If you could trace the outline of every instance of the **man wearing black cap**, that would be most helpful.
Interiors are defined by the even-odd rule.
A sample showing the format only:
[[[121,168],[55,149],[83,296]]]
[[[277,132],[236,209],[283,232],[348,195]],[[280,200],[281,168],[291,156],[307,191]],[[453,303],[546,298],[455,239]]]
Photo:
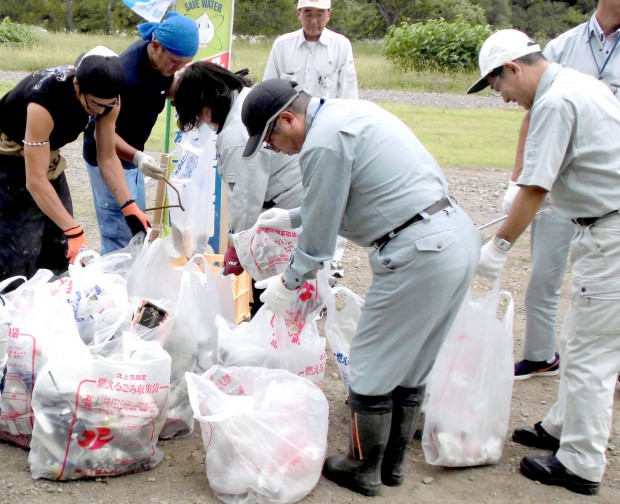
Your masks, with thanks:
[[[350,377],[351,441],[348,456],[327,458],[323,475],[339,484],[369,496],[379,494],[381,484],[400,485],[404,478],[404,455],[415,429],[424,396],[424,383],[468,289],[480,251],[480,235],[465,213],[448,196],[448,187],[441,169],[408,128],[386,110],[366,101],[312,98],[289,81],[272,78],[255,87],[245,100],[241,116],[250,136],[243,156],[251,157],[264,147],[291,154],[298,154],[306,194],[301,207],[293,210],[270,209],[259,216],[262,225],[283,229],[304,226],[285,273],[256,284],[266,289],[260,298],[275,313],[285,313],[298,287],[314,275],[333,254],[337,234],[368,248],[373,280],[350,351]]]
[[[167,98],[171,98],[174,73],[192,60],[198,49],[198,29],[195,21],[171,11],[163,22],[151,22],[140,24],[138,28],[142,40],[136,42],[119,56],[127,77],[121,93],[122,105],[116,128],[116,151],[121,160],[128,186],[138,207],[143,210],[147,207],[143,174],[156,179],[164,178],[165,172],[159,162],[143,152],[146,142],[159,115],[163,109]],[[84,134],[83,154],[91,183],[101,241],[101,253],[105,254],[126,246],[134,233],[134,229],[129,229],[123,220],[114,197],[103,181],[97,162],[97,147],[94,136],[94,123],[91,123]]]
[[[15,275],[31,276],[40,268],[46,268],[58,273],[66,271],[68,262],[72,263],[81,249],[88,246],[82,229],[73,217],[70,193],[63,171],[67,164],[58,151],[62,146],[76,139],[83,131],[92,115],[97,117],[95,135],[98,146],[98,160],[107,184],[119,206],[132,199],[114,148],[115,124],[119,109],[119,94],[124,78],[124,72],[118,56],[107,48],[99,46],[84,54],[78,61],[76,66],[57,67],[35,72],[26,77],[0,100],[0,235],[2,239],[0,250],[0,280]],[[148,224],[147,218],[138,208],[128,204],[121,210],[127,221],[144,231]]]

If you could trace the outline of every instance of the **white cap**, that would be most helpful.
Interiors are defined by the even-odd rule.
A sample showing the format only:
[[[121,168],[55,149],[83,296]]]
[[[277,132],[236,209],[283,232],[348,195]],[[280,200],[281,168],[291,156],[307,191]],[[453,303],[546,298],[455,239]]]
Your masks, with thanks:
[[[479,63],[481,78],[477,81],[468,89],[467,94],[478,92],[488,86],[487,76],[495,69],[507,63],[515,60],[525,55],[541,51],[540,46],[536,44],[523,32],[513,29],[504,29],[496,32],[487,38],[481,48],[479,55]]]
[[[317,9],[326,10],[331,9],[331,0],[298,0],[297,9],[308,8],[313,8]]]

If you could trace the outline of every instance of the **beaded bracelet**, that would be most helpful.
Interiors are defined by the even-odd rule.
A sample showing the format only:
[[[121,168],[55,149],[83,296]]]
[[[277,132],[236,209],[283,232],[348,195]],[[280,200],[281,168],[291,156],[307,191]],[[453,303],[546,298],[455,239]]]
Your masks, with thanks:
[[[25,140],[25,139],[22,141],[23,143],[24,144],[22,145],[35,147],[42,146],[49,144],[49,140],[47,140],[39,142],[31,142]]]
[[[130,205],[130,204],[135,203],[135,201],[134,199],[130,199],[128,200],[119,208],[123,209]]]

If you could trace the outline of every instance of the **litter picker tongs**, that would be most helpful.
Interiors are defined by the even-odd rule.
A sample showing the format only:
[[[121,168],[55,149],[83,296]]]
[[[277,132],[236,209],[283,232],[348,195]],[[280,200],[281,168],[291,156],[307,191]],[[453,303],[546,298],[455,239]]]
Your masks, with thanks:
[[[492,226],[500,223],[507,219],[508,213],[487,223],[478,227],[478,230],[481,231]],[[537,216],[549,209],[550,205],[546,202],[538,211],[535,215]],[[491,240],[492,236],[483,239],[481,243],[483,245]]]

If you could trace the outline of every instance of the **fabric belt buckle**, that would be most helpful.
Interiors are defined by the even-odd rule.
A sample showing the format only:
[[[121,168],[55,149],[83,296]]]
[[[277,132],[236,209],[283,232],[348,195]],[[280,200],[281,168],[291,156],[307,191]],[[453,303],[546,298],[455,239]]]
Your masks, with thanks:
[[[397,227],[389,233],[376,240],[372,244],[374,247],[379,248],[397,235],[400,231],[424,219],[425,215],[431,216],[452,205],[449,197],[444,197],[411,218],[401,225]]]

